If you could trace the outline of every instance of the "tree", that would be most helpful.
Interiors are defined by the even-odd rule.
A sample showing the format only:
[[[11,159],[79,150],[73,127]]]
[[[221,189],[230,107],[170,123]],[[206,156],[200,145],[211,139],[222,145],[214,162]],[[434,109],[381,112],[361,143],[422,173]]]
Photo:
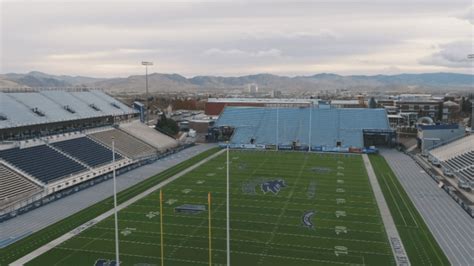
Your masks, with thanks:
[[[463,97],[461,101],[461,111],[464,113],[470,113],[472,108],[472,101],[470,99],[466,98]]]
[[[371,97],[369,101],[369,108],[373,108],[371,109],[377,108],[377,104],[374,98],[375,97]]]
[[[177,123],[177,122],[172,119],[168,119],[164,113],[163,113],[155,126],[155,130],[156,129],[159,131],[172,136],[176,135],[179,131],[179,127]]]

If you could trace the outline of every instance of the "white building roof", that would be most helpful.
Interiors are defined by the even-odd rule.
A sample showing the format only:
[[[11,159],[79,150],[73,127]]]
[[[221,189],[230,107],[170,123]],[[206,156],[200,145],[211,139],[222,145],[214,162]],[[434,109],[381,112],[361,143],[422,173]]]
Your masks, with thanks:
[[[23,92],[11,92],[13,93],[0,92],[0,115],[6,120],[0,120],[0,129],[5,128],[11,128],[30,125],[42,124],[81,119],[108,116],[115,116],[136,113],[135,111],[119,101],[101,91],[76,91],[72,92],[56,90],[49,90],[47,91]],[[37,114],[32,110],[38,110]]]

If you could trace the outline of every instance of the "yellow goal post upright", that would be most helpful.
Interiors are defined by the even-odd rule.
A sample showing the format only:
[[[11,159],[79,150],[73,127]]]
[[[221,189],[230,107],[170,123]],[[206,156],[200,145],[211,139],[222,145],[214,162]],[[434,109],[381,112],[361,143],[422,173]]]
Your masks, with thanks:
[[[211,204],[212,206],[211,199],[211,192],[208,192],[208,219],[209,241],[209,266],[213,265],[212,264],[212,231],[211,214]]]
[[[160,190],[160,200],[159,198],[160,204],[160,239],[161,257],[161,266],[164,266],[164,248],[163,229],[163,193],[161,189]]]

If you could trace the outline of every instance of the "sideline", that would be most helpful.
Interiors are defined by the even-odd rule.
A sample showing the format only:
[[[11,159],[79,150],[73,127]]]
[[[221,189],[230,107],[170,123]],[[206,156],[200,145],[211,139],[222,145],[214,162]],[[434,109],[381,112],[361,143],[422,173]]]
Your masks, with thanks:
[[[367,154],[362,155],[364,162],[365,166],[368,174],[370,183],[372,187],[376,200],[378,206],[381,214],[383,223],[390,243],[395,260],[397,265],[402,265],[406,266],[410,265],[410,263],[404,247],[387,204],[370,161]]]
[[[23,265],[27,263],[52,249],[64,242],[70,239],[103,220],[110,216],[114,213],[113,207],[112,209],[85,223],[67,233],[44,245],[26,255],[19,259],[11,263],[10,265]],[[139,200],[147,196],[166,185],[184,175],[190,172],[205,163],[218,156],[227,150],[224,149],[204,159],[190,167],[184,170],[165,180],[141,193],[128,200],[117,206],[117,210],[119,211],[125,208]]]

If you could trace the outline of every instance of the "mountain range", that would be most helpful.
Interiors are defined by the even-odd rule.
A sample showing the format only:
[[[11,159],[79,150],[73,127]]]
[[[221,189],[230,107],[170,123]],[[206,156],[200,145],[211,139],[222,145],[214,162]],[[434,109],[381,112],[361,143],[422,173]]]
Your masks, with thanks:
[[[472,90],[474,86],[474,75],[451,73],[433,73],[386,75],[353,75],[345,76],[328,73],[317,74],[310,76],[299,76],[291,77],[268,74],[261,74],[233,77],[209,76],[198,76],[187,78],[178,74],[168,74],[154,73],[148,75],[150,92],[192,91],[222,89],[244,89],[250,84],[257,84],[263,90],[302,91],[341,89],[371,89],[392,90],[412,88],[419,88],[440,90],[444,89],[453,90]],[[86,87],[101,88],[113,92],[133,92],[142,91],[145,86],[145,75],[135,75],[124,78],[96,78],[80,76],[51,75],[36,71],[23,74],[12,73],[0,74],[0,88],[46,87],[50,88],[59,87]]]

